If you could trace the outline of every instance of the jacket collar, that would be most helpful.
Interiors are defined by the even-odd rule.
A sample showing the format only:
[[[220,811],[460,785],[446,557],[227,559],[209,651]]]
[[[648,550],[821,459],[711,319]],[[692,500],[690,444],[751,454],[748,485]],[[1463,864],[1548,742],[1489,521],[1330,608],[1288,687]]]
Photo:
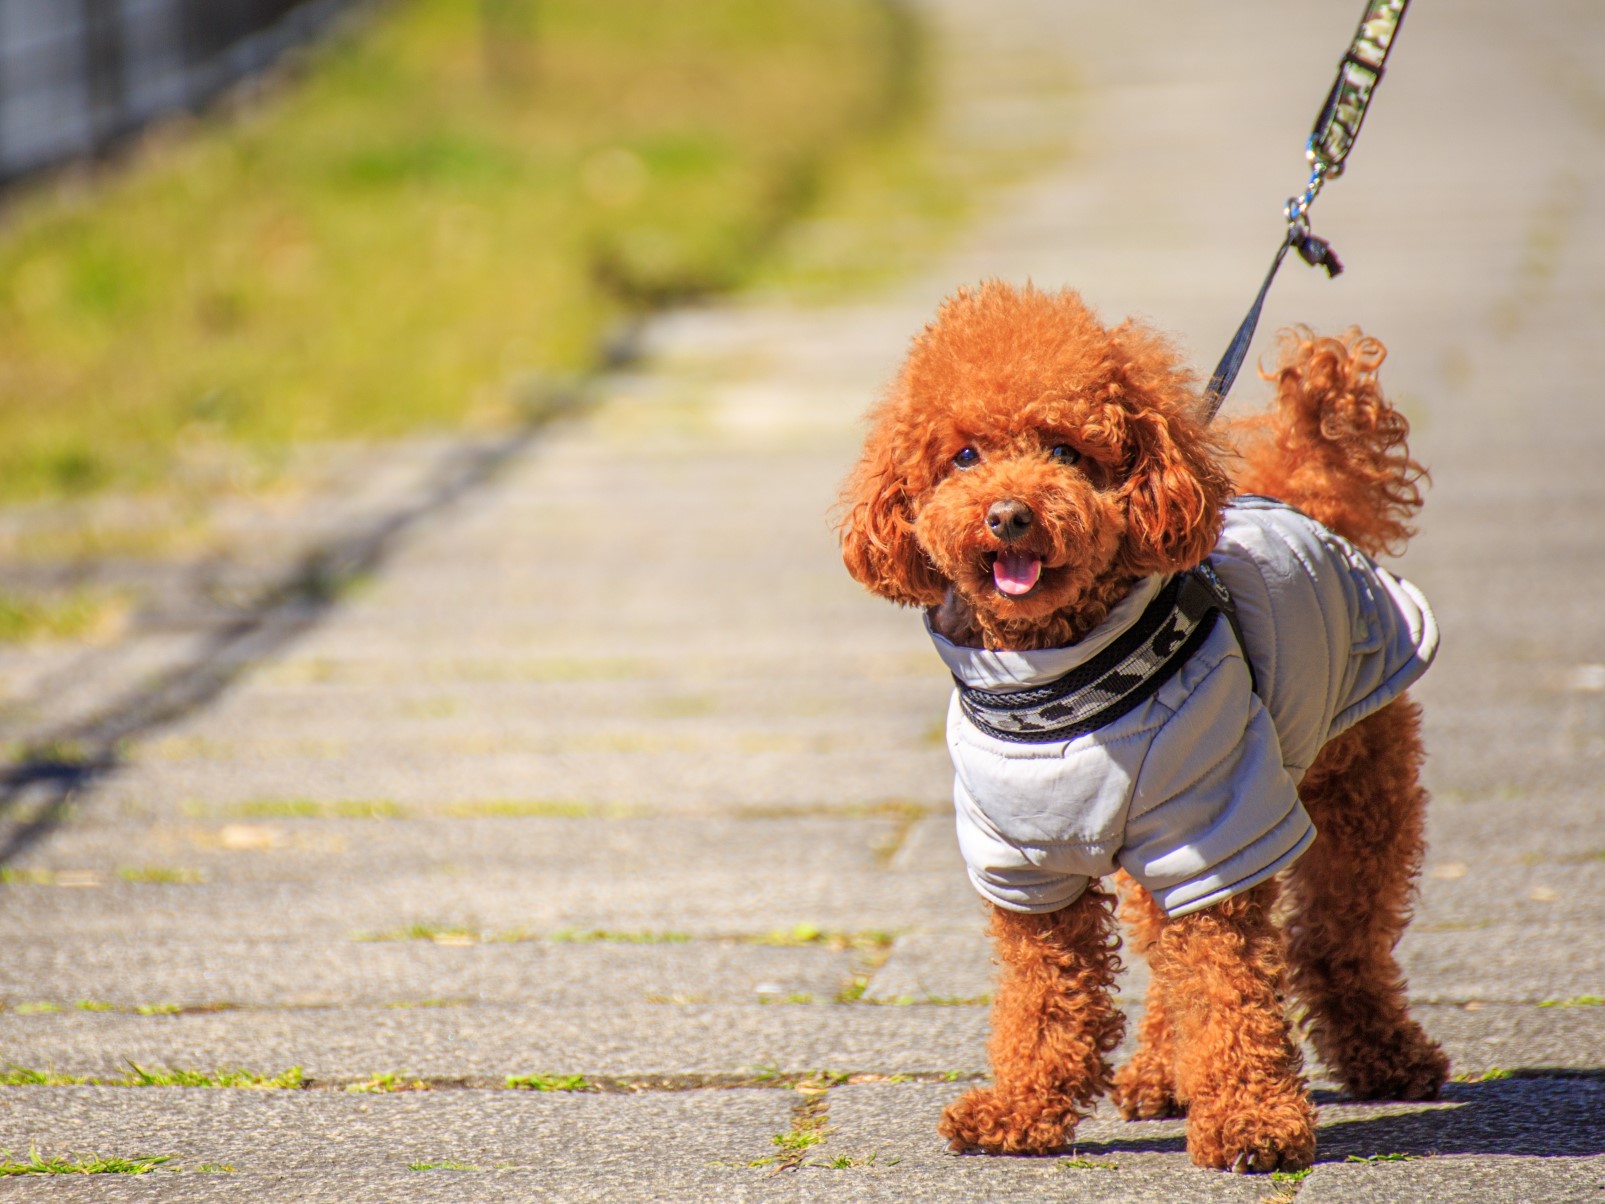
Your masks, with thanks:
[[[926,629],[944,663],[959,682],[972,688],[999,691],[1024,689],[1052,682],[1091,660],[1126,632],[1141,616],[1169,579],[1161,574],[1142,578],[1122,601],[1115,606],[1105,620],[1075,644],[1055,649],[1015,651],[974,648],[957,645],[933,629],[929,613],[925,617]]]

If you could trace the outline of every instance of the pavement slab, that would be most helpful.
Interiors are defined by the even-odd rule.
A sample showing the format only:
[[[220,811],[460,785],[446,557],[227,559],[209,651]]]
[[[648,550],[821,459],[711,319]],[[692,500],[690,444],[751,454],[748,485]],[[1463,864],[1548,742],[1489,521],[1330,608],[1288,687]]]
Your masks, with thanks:
[[[273,1076],[297,1065],[313,1080],[347,1084],[390,1072],[456,1083],[501,1085],[509,1075],[698,1076],[752,1077],[766,1072],[979,1073],[985,1066],[986,1009],[980,1007],[769,1004],[664,1004],[600,1001],[584,1007],[495,1004],[405,1008],[353,1006],[148,1016],[80,1011],[0,1015],[0,1045],[7,1059],[31,1070],[100,1078],[124,1076],[131,1060],[145,1068],[211,1072],[240,1069]]]
[[[304,1071],[308,1090],[0,1086],[0,1150],[175,1155],[153,1174],[6,1178],[0,1195],[121,1200],[580,1199],[1599,1200],[1605,1192],[1605,826],[1599,785],[1605,760],[1604,413],[1592,353],[1605,312],[1605,97],[1593,66],[1605,49],[1605,8],[1576,1],[1521,10],[1483,0],[1412,10],[1349,173],[1322,196],[1314,222],[1350,265],[1338,281],[1290,265],[1273,290],[1252,359],[1290,322],[1363,327],[1390,345],[1382,380],[1407,413],[1434,486],[1401,569],[1432,598],[1445,642],[1422,684],[1432,809],[1415,923],[1398,949],[1420,1022],[1449,1052],[1457,1079],[1431,1104],[1347,1101],[1310,1059],[1321,1123],[1317,1166],[1300,1181],[1233,1177],[1191,1167],[1181,1123],[1088,1118],[1062,1158],[952,1157],[933,1133],[943,1104],[985,1074],[992,971],[981,910],[955,851],[943,717],[950,685],[913,614],[870,599],[841,571],[828,512],[860,439],[859,419],[943,294],[988,276],[1078,287],[1105,316],[1145,315],[1206,371],[1236,325],[1281,229],[1278,206],[1303,180],[1300,147],[1356,13],[1312,0],[1127,8],[1041,0],[918,0],[937,41],[938,136],[958,158],[1003,154],[1015,175],[915,277],[855,299],[804,307],[771,295],[665,314],[641,332],[642,357],[530,432],[328,451],[330,503],[218,519],[261,536],[238,561],[161,570],[155,615],[110,646],[0,649],[0,722],[47,753],[0,801],[0,1067],[114,1079],[146,1069]],[[362,572],[336,599],[252,604],[321,543]],[[511,1092],[508,1075],[587,1075],[604,1091]],[[425,1079],[433,1090],[373,1095],[345,1091],[386,1073]],[[1134,964],[1119,987],[1128,1018],[1138,1015],[1146,971]],[[49,737],[89,723],[99,756]],[[778,1133],[823,1135],[783,1157]],[[1230,405],[1260,403],[1250,372]]]
[[[110,1088],[68,1087],[0,1097],[0,1148],[48,1151],[134,1150],[173,1158],[159,1173],[162,1198],[263,1198],[343,1200],[362,1198],[449,1199],[615,1199],[660,1194],[692,1199],[756,1195],[769,1171],[747,1165],[773,1152],[772,1135],[789,1130],[795,1093],[781,1089],[558,1097],[540,1093],[439,1091],[368,1095],[314,1091],[238,1091],[195,1088],[164,1091],[159,1123],[136,1095]],[[137,1180],[116,1185],[136,1199],[155,1187]],[[53,1199],[78,1185],[63,1177],[47,1184]],[[111,1175],[88,1180],[90,1192],[103,1192]]]

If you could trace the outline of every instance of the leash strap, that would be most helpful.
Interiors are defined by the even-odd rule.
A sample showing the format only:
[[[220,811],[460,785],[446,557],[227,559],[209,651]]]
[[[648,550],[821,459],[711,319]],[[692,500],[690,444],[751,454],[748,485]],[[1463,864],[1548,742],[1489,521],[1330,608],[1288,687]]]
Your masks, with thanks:
[[[1362,19],[1307,141],[1306,157],[1312,168],[1303,194],[1289,199],[1282,211],[1289,227],[1251,307],[1230,342],[1205,391],[1205,421],[1212,421],[1231,389],[1249,349],[1269,288],[1289,248],[1296,249],[1307,264],[1324,268],[1330,278],[1342,273],[1342,264],[1329,244],[1311,233],[1307,213],[1326,181],[1342,174],[1345,162],[1357,137],[1409,0],[1368,0]]]

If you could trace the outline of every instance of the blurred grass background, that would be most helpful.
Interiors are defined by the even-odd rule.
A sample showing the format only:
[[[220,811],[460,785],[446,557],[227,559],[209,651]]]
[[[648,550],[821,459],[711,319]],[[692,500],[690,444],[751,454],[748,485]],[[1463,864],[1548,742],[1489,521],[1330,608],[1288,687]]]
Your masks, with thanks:
[[[398,0],[382,5],[243,103],[157,131],[115,166],[11,196],[0,221],[0,503],[179,488],[197,464],[224,463],[232,489],[272,480],[298,442],[513,424],[536,381],[592,367],[608,328],[629,315],[762,281],[814,286],[873,278],[897,252],[884,221],[840,225],[822,254],[782,238],[800,216],[869,207],[893,223],[923,214],[939,222],[959,204],[923,156],[920,32],[890,0]]]

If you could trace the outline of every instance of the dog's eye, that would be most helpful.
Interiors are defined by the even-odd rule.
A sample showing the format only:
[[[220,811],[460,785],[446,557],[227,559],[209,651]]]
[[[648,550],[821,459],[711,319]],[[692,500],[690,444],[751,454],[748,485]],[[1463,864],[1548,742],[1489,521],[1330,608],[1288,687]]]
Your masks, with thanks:
[[[980,455],[974,448],[965,447],[953,456],[952,461],[955,466],[961,469],[966,469],[972,467],[980,462]]]
[[[1059,444],[1050,449],[1049,456],[1056,462],[1068,466],[1078,463],[1081,458],[1080,453],[1074,448],[1066,444]]]

